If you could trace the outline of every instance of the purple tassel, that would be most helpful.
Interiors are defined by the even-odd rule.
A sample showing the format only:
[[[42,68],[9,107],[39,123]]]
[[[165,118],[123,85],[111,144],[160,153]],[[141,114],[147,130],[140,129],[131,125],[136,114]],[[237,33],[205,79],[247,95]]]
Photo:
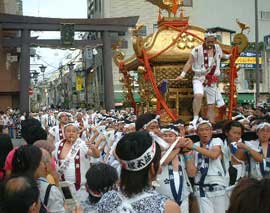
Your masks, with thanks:
[[[160,92],[164,95],[167,91],[168,87],[168,80],[162,80],[162,81],[159,86],[159,88]]]

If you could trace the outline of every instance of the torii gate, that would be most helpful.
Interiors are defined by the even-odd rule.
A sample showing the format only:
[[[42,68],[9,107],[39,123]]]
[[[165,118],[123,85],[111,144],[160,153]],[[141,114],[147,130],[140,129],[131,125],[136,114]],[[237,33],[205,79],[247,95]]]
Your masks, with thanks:
[[[48,18],[4,14],[0,14],[0,52],[3,47],[21,47],[20,68],[20,108],[21,112],[29,112],[29,98],[28,91],[30,84],[30,47],[34,45],[37,46],[52,46],[74,48],[80,48],[84,46],[90,46],[95,47],[98,45],[103,46],[104,87],[104,96],[105,108],[108,110],[114,108],[114,102],[112,66],[112,57],[111,40],[109,34],[111,32],[126,32],[131,27],[135,27],[139,16],[114,18],[94,19],[70,19]],[[70,24],[70,23],[74,24],[74,32],[78,31],[83,32],[92,31],[101,33],[101,39],[91,40],[74,40],[73,44],[68,46],[62,45],[60,40],[49,40],[45,39],[39,40],[36,38],[31,38],[30,31],[60,31],[61,24]],[[2,31],[4,30],[13,31],[21,31],[21,38],[4,38]]]

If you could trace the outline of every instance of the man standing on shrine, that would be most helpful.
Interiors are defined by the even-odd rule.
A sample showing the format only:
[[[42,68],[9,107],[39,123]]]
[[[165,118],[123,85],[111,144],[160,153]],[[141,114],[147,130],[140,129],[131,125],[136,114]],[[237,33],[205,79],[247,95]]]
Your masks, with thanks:
[[[216,34],[208,31],[205,35],[205,39],[204,43],[192,49],[191,53],[188,60],[185,65],[180,75],[175,80],[183,80],[185,77],[187,72],[191,69],[194,73],[193,81],[193,90],[194,94],[193,105],[193,119],[192,123],[195,128],[198,120],[204,94],[205,94],[207,103],[207,117],[211,123],[215,123],[215,103],[219,109],[225,108],[225,104],[221,94],[217,86],[218,80],[218,76],[220,76],[220,64],[221,58],[229,59],[230,55],[224,55],[221,48],[216,42]]]

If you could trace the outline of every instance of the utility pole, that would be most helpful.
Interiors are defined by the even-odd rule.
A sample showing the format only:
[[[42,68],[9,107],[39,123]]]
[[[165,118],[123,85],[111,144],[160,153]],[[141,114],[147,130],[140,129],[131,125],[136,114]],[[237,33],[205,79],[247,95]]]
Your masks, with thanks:
[[[256,102],[255,100],[256,106],[257,106],[259,102],[260,90],[260,77],[259,60],[259,39],[258,22],[258,0],[255,0],[255,41],[256,57]]]

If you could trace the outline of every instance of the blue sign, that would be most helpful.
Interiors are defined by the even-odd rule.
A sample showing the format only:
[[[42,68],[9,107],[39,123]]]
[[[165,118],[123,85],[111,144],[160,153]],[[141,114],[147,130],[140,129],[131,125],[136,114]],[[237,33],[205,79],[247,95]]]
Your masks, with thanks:
[[[256,64],[238,64],[239,67],[249,69],[256,69]],[[260,63],[259,65],[259,69],[262,69],[262,65]]]
[[[246,51],[242,52],[241,51],[240,56],[245,57],[256,57],[256,51],[250,50]],[[259,55],[260,58],[262,55],[261,50],[258,55]]]

